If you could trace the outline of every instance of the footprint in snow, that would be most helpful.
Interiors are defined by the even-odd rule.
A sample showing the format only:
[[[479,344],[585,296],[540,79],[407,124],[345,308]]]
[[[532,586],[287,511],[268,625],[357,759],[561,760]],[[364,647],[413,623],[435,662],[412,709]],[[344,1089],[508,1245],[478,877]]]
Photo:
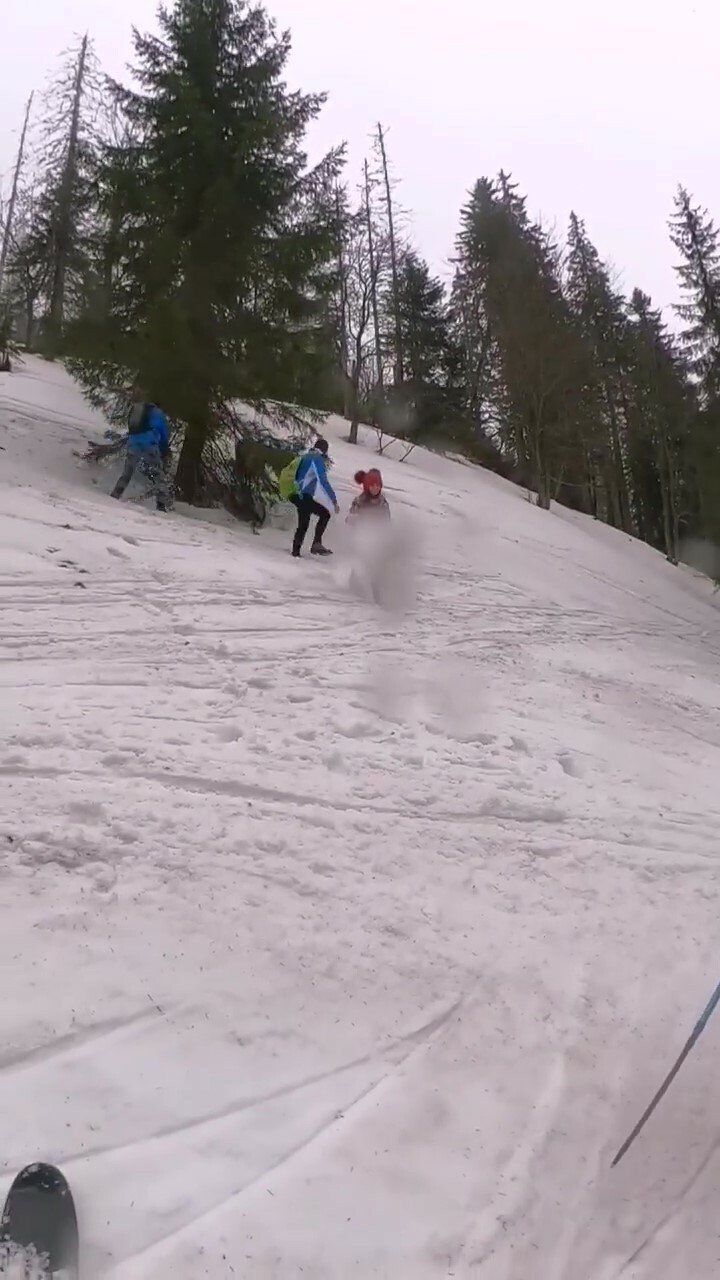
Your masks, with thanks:
[[[337,727],[337,732],[342,736],[353,739],[358,739],[369,738],[376,735],[377,727],[374,723],[368,723],[358,720],[357,721]]]
[[[99,802],[88,800],[70,801],[66,807],[66,812],[71,816],[75,818],[86,822],[99,823],[105,820],[105,811],[103,805]]]
[[[77,572],[82,575],[87,575],[89,571],[76,565],[75,562],[68,560],[58,561],[59,566]]]
[[[272,687],[273,681],[268,677],[256,675],[248,678],[247,682],[247,686],[251,688],[264,690]]]
[[[557,756],[558,762],[564,773],[568,776],[573,778],[580,779],[584,777],[584,769],[580,761],[569,752],[564,752]]]

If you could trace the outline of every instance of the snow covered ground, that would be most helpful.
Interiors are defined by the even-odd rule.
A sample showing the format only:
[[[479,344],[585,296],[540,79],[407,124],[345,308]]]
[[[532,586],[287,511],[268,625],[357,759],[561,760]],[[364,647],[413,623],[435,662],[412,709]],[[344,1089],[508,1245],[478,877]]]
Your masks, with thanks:
[[[710,1025],[655,1118],[615,1172],[609,1162],[675,1056],[716,981],[720,748],[720,613],[710,584],[620,534],[562,509],[538,512],[519,489],[481,471],[416,451],[406,463],[382,462],[397,527],[412,539],[417,561],[400,564],[412,610],[388,613],[351,595],[341,521],[331,524],[334,561],[290,560],[287,535],[108,500],[112,472],[93,473],[72,455],[101,425],[60,367],[34,360],[0,382],[0,973],[0,1194],[19,1167],[35,1157],[60,1163],[76,1190],[87,1278],[317,1280],[481,1277],[486,1280],[706,1280],[719,1274],[720,1017]],[[369,446],[353,451],[329,424],[334,474],[347,506],[355,467],[374,461]]]

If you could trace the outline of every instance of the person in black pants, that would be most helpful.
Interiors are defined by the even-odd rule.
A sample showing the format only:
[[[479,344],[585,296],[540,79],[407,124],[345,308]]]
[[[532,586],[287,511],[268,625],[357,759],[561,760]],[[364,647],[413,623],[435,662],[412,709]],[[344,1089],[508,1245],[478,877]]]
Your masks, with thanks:
[[[298,515],[298,523],[293,542],[292,556],[299,556],[313,516],[318,516],[312,547],[312,554],[332,554],[329,548],[325,548],[322,544],[322,538],[328,526],[331,516],[330,511],[308,495],[294,495],[289,499],[296,508]]]
[[[326,440],[319,438],[312,447],[301,457],[295,476],[296,493],[289,498],[298,512],[298,524],[293,543],[292,553],[295,558],[299,557],[312,517],[318,517],[311,549],[311,554],[323,556],[332,555],[331,550],[323,545],[322,539],[333,511],[337,514],[339,510],[336,496],[327,476],[326,460],[329,446]]]

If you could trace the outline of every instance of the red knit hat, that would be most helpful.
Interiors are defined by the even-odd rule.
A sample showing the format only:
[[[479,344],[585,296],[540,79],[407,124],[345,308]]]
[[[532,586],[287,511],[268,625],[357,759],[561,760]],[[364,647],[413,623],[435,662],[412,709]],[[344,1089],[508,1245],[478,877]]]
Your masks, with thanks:
[[[381,473],[377,468],[373,468],[366,472],[361,470],[356,473],[354,477],[356,483],[362,486],[363,490],[368,494],[372,488],[377,488],[382,489],[383,482]]]

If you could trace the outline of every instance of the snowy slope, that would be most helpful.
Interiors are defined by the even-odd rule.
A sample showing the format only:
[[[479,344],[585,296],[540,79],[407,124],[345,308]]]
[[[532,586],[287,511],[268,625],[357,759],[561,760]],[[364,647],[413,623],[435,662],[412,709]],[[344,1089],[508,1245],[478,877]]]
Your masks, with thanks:
[[[0,1193],[20,1165],[37,1156],[61,1163],[77,1192],[87,1277],[285,1280],[484,1278],[488,1280],[706,1280],[720,1273],[717,1223],[720,1017],[708,1029],[655,1118],[617,1171],[608,1163],[680,1047],[716,981],[720,723],[718,606],[709,584],[624,536],[565,510],[538,512],[519,489],[481,471],[416,451],[406,463],[382,461],[397,528],[411,536],[417,557],[400,565],[416,607],[404,614],[383,612],[350,594],[341,521],[330,526],[334,562],[291,561],[286,535],[113,502],[71,452],[102,426],[60,368],[30,359],[22,372],[0,376],[0,974]],[[352,471],[373,454],[344,445],[337,424],[327,428],[344,506],[350,500]]]

